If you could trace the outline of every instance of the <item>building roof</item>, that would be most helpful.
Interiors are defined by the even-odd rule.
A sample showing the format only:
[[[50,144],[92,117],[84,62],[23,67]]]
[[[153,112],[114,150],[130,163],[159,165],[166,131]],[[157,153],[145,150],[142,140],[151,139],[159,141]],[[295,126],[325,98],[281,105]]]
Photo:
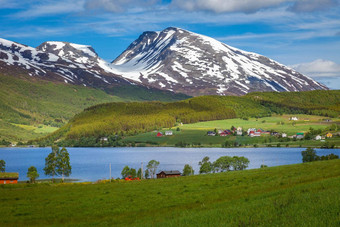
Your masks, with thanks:
[[[179,175],[182,173],[177,170],[172,170],[170,171],[162,171],[157,174],[161,174],[162,172],[166,174],[167,175]]]
[[[0,172],[0,179],[18,179],[19,177],[19,173],[7,172]]]

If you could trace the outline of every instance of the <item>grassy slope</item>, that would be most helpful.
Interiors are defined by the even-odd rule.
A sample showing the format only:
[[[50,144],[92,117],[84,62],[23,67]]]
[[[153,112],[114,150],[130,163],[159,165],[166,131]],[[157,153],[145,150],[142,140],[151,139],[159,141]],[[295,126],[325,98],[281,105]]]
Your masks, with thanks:
[[[109,102],[128,101],[134,100],[140,101],[157,99],[157,94],[159,94],[159,100],[168,101],[183,99],[187,97],[182,95],[171,96],[168,93],[153,91],[154,96],[150,96],[146,90],[141,88],[137,89],[137,93],[131,92],[132,87],[125,87],[125,92],[121,91],[121,88],[112,88],[109,92],[116,94],[110,95],[101,90],[80,86],[61,84],[43,81],[34,81],[33,78],[19,78],[0,74],[0,123],[1,127],[0,134],[0,139],[6,139],[11,141],[26,140],[36,138],[51,132],[54,129],[45,127],[46,131],[36,127],[46,120],[62,119],[65,123],[77,113],[88,107],[96,104]],[[24,125],[36,126],[30,129]],[[19,124],[14,125],[10,123]]]
[[[197,144],[199,143],[203,146],[216,146],[220,147],[227,139],[231,141],[236,141],[241,144],[257,144],[268,143],[268,137],[257,137],[251,138],[247,136],[230,136],[226,137],[214,136],[216,137],[207,136],[207,131],[217,129],[230,129],[232,126],[237,127],[242,127],[246,130],[249,128],[261,128],[265,130],[273,130],[290,135],[294,135],[298,132],[307,132],[311,127],[314,129],[324,129],[330,126],[330,123],[323,122],[324,117],[309,115],[301,115],[277,115],[270,117],[266,117],[258,119],[253,118],[249,118],[249,120],[235,119],[220,120],[194,123],[192,124],[184,124],[183,126],[179,126],[181,130],[180,132],[175,131],[176,127],[171,129],[175,132],[173,136],[165,136],[160,138],[156,137],[157,132],[152,132],[144,133],[133,136],[128,136],[122,140],[129,143],[133,142],[138,143],[157,143],[162,146],[173,146],[177,143],[182,141],[191,144]],[[289,119],[292,116],[298,116],[299,120],[294,127]],[[312,145],[319,146],[323,143],[319,141],[306,141],[307,144]],[[278,143],[278,139],[272,138],[272,142],[276,144]],[[339,119],[333,119],[333,123],[340,123]],[[284,121],[283,125],[276,123]],[[340,146],[340,140],[335,143]],[[304,141],[297,143],[304,145]],[[164,129],[163,132],[169,129]],[[296,144],[296,143],[287,143],[290,144]],[[303,121],[307,119],[310,121]]]
[[[302,113],[329,114],[338,116],[340,112],[337,108],[340,103],[340,91],[313,91],[309,92],[289,93],[283,94],[274,92],[260,93],[239,97],[204,96],[192,98],[187,100],[169,104],[149,102],[141,104],[133,103],[126,104],[114,103],[94,106],[75,116],[69,124],[69,128],[61,136],[71,139],[78,139],[82,137],[97,137],[112,135],[116,133],[124,132],[131,135],[150,131],[164,127],[173,127],[176,121],[181,121],[184,123],[191,123],[232,118],[253,117],[257,116],[262,117],[278,112],[295,113]],[[290,105],[285,98],[287,95],[294,100],[294,105]],[[316,100],[311,100],[312,96]],[[306,102],[303,101],[306,97]]]
[[[8,185],[0,187],[0,213],[6,218],[2,220],[2,224],[9,226],[25,225],[44,226],[50,225],[57,226],[64,225],[72,226],[76,225],[85,226],[93,225],[120,226],[262,226],[338,226],[340,222],[340,160],[318,162],[216,174],[200,175],[168,179],[149,180],[138,182],[118,182],[103,184],[60,184],[52,185],[46,184],[29,186],[23,185]]]

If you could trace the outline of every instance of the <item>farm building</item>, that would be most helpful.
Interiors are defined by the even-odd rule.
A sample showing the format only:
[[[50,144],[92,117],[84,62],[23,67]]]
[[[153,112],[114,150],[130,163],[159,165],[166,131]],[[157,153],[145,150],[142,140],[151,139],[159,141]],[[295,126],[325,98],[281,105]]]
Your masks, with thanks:
[[[158,132],[156,136],[158,137],[162,137],[163,135],[163,133],[162,132]]]
[[[170,136],[173,135],[173,131],[166,131],[165,134],[166,136]]]
[[[282,133],[281,137],[282,135],[282,138],[286,138],[287,136],[287,134],[286,133]]]
[[[177,177],[181,176],[181,173],[177,170],[173,170],[175,171],[161,171],[161,172],[157,174],[157,178],[166,178],[173,177]]]
[[[5,173],[7,172],[1,173],[0,171],[0,184],[17,184],[18,178],[19,178],[19,174],[17,173]]]
[[[304,133],[297,133],[296,136],[297,139],[303,139],[304,137]]]
[[[289,120],[296,121],[299,119],[296,117],[290,117]]]

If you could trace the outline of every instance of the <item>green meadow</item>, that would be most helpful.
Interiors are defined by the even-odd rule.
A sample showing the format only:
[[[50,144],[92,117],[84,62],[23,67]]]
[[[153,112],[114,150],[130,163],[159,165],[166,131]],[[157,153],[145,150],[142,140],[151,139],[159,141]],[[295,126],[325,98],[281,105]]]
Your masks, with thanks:
[[[76,183],[54,184],[43,183],[32,185],[27,184],[9,185],[0,185],[1,217],[1,225],[10,226],[177,226],[340,226],[340,160],[331,160],[267,168],[183,177],[126,182],[121,180],[116,180],[111,183]]]
[[[245,131],[249,128],[261,128],[268,131],[273,130],[282,133],[287,133],[288,136],[293,135],[299,132],[308,132],[310,128],[323,130],[328,128],[332,124],[339,124],[340,120],[334,117],[331,122],[324,122],[325,117],[310,115],[297,114],[295,115],[276,115],[271,117],[255,118],[250,118],[246,120],[240,119],[231,119],[211,121],[201,122],[179,126],[180,131],[176,131],[177,127],[170,128],[174,134],[173,136],[156,137],[157,131],[149,132],[127,137],[122,140],[128,143],[167,146],[173,146],[181,142],[183,142],[194,146],[199,144],[202,146],[219,146],[227,140],[232,143],[236,142],[243,145],[250,146],[254,144],[263,145],[271,144],[275,147],[280,142],[279,138],[266,136],[257,137],[239,136],[229,136],[225,137],[215,136],[207,136],[207,131],[212,131],[215,129],[230,129],[232,126],[237,127],[242,127]],[[310,140],[306,141],[300,141],[281,142],[282,147],[288,144],[288,146],[321,146],[324,142]],[[340,142],[339,138],[327,139],[329,141],[339,146]],[[293,116],[297,116],[299,120],[293,122],[288,119]],[[161,132],[169,130],[164,128]]]

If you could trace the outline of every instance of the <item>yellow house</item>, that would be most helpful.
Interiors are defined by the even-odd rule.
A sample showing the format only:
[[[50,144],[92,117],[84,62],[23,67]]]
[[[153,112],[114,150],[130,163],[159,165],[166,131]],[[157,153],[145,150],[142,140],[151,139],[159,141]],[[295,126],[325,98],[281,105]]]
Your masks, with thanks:
[[[332,133],[327,133],[326,136],[328,138],[332,138],[333,134],[332,136]]]

